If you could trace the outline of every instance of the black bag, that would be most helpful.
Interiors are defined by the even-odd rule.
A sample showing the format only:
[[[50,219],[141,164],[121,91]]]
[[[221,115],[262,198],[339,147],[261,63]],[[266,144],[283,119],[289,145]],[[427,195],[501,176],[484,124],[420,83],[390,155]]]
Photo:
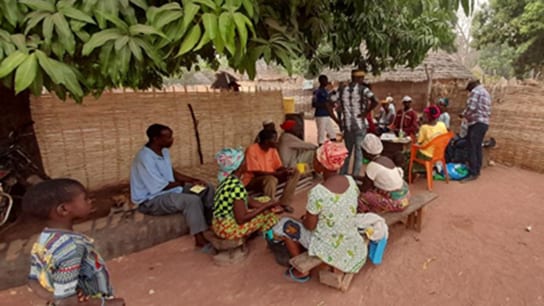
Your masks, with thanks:
[[[290,255],[288,251],[284,241],[276,241],[266,238],[266,239],[268,246],[274,255],[276,262],[280,265],[288,267],[290,266],[289,259],[290,261]]]

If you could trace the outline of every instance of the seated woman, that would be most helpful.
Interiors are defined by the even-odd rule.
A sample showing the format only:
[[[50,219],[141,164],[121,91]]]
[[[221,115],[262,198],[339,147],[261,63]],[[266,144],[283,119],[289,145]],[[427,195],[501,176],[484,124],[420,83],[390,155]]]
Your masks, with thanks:
[[[245,165],[245,159],[243,150],[227,148],[217,153],[215,157],[220,169],[218,177],[219,185],[215,194],[213,210],[212,229],[217,236],[223,239],[232,240],[246,237],[257,231],[264,232],[272,228],[279,221],[272,210],[278,206],[277,202],[262,203],[250,198],[246,189],[240,179],[240,175],[243,173]]]
[[[440,110],[436,105],[432,105],[425,108],[424,113],[427,123],[420,127],[417,139],[418,144],[422,146],[426,145],[436,137],[448,132],[446,125],[442,122],[438,120],[440,116]],[[431,147],[426,149],[422,149],[418,151],[418,158],[423,159],[431,159],[435,150]]]
[[[274,227],[274,235],[282,237],[291,256],[297,256],[307,249],[310,255],[318,257],[331,268],[334,272],[357,273],[366,261],[367,250],[363,239],[358,232],[355,220],[357,200],[359,191],[355,182],[351,176],[338,175],[338,171],[343,164],[348,152],[343,144],[327,141],[317,149],[314,165],[315,171],[323,174],[324,182],[315,186],[310,190],[306,212],[301,221],[283,218],[278,225]],[[287,277],[298,282],[307,282],[310,278],[309,274],[299,272],[292,267],[285,272]]]
[[[383,145],[380,139],[376,136],[372,134],[367,134],[362,143],[363,154],[370,161],[366,169],[359,201],[358,212],[374,212],[379,213],[383,212],[402,211],[409,203],[409,198],[410,194],[408,185],[403,178],[403,169],[397,166],[389,157],[381,156],[383,149]]]

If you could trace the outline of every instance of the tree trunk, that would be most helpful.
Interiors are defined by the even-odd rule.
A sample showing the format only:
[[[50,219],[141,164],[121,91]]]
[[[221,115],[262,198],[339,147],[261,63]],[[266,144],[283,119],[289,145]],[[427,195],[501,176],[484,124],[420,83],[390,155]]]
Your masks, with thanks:
[[[25,91],[16,96],[12,90],[0,85],[0,109],[2,110],[0,113],[0,151],[5,145],[6,147],[8,137],[11,131],[19,131],[25,135],[19,138],[19,143],[32,160],[43,170],[43,165],[39,148],[34,132],[33,126],[28,124],[32,122],[30,107],[29,92]],[[29,125],[21,131],[18,130],[25,125]]]

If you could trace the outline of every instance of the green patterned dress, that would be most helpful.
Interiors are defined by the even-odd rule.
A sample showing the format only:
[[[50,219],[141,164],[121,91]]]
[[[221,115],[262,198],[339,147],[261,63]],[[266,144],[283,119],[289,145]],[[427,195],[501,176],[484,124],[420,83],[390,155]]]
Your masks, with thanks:
[[[357,273],[365,263],[367,255],[367,248],[363,239],[357,230],[355,219],[357,213],[357,209],[359,190],[354,180],[349,176],[345,176],[349,181],[349,188],[342,194],[335,194],[320,184],[311,189],[309,196],[307,207],[308,212],[319,217],[316,229],[313,231],[309,248],[309,254],[318,257],[327,264],[347,273]]]

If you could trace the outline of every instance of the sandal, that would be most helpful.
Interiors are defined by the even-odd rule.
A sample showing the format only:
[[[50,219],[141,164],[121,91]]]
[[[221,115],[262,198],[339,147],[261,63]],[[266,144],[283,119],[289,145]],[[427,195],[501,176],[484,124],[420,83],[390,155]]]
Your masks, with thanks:
[[[310,280],[311,279],[310,275],[308,275],[304,277],[298,277],[294,274],[293,270],[295,269],[292,267],[291,267],[287,269],[283,275],[293,281],[300,283],[304,283]]]

